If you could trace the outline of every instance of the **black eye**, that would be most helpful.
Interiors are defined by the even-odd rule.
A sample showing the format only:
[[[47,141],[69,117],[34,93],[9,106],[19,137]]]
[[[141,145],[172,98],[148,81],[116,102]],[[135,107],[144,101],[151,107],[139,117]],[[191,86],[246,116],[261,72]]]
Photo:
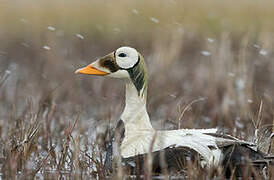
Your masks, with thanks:
[[[126,54],[125,53],[121,53],[117,56],[122,57],[126,57]]]

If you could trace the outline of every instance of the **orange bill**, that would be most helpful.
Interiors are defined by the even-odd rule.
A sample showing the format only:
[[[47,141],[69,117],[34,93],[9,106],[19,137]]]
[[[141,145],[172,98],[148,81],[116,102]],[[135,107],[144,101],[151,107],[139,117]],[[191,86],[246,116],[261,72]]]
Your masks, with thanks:
[[[83,68],[81,68],[75,71],[76,74],[83,74],[98,75],[105,75],[109,74],[105,72],[97,69],[90,65],[87,66]]]

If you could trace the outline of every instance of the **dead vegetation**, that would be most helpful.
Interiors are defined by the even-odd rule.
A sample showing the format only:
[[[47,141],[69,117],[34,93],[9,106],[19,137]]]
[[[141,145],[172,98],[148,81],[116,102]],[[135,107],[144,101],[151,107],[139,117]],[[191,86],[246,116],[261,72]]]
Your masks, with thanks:
[[[18,179],[29,178],[46,179],[70,179],[107,178],[104,164],[105,148],[105,140],[109,139],[108,128],[115,126],[123,107],[124,86],[117,80],[94,77],[73,75],[76,69],[123,45],[135,47],[143,54],[148,64],[149,76],[148,109],[153,125],[157,129],[196,128],[206,128],[219,127],[231,134],[240,138],[264,144],[271,143],[254,137],[274,136],[266,130],[266,125],[273,125],[274,92],[273,13],[273,3],[268,1],[256,2],[243,1],[242,3],[234,2],[204,1],[198,2],[184,1],[180,2],[174,1],[134,1],[130,2],[118,1],[114,4],[108,1],[82,2],[44,2],[29,1],[17,4],[11,2],[0,5],[0,152],[0,171],[2,178]],[[215,178],[222,179],[220,171],[209,173],[191,166],[184,173],[191,179]],[[119,179],[125,174],[120,170],[108,176]],[[273,177],[274,168],[268,170],[269,177]],[[264,177],[254,170],[257,180]],[[263,151],[273,152],[273,146]],[[147,172],[144,177],[150,178],[151,173]],[[177,173],[170,176],[178,177]],[[249,179],[249,173],[244,178]],[[167,178],[166,174],[161,178]]]

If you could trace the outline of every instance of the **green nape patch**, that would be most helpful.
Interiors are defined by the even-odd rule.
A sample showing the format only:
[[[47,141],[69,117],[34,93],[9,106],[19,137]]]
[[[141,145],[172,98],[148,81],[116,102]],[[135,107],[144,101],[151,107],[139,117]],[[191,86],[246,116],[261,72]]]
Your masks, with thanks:
[[[143,89],[142,94],[143,96],[146,88],[147,90],[147,72],[145,63],[143,58],[139,53],[139,59],[137,64],[132,68],[128,69],[128,74],[129,72],[130,77],[134,84],[138,92],[139,97],[141,93],[142,88]]]

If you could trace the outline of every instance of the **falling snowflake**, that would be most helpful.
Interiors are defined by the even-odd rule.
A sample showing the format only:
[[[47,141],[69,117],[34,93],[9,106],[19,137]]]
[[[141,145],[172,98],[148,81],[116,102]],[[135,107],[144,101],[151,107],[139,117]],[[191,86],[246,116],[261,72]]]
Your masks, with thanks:
[[[259,51],[260,56],[261,55],[266,56],[268,53],[266,50],[262,49]]]
[[[216,40],[212,38],[211,38],[207,38],[207,41],[211,43],[212,43]]]
[[[55,31],[56,29],[56,28],[52,26],[48,26],[47,29],[51,31]]]
[[[169,94],[170,97],[175,98],[176,98],[176,95],[172,94]]]
[[[76,37],[78,37],[80,39],[84,39],[84,36],[78,33],[77,35],[76,33]]]
[[[160,20],[154,17],[151,17],[150,20],[155,23],[157,24],[161,21]]]
[[[200,53],[205,56],[210,56],[212,54],[208,51],[201,51]]]
[[[11,75],[11,71],[10,70],[6,70],[5,73],[9,75],[10,73]]]
[[[42,49],[48,50],[52,49],[48,46],[46,45],[42,47],[44,48]]]
[[[261,47],[259,45],[255,44],[252,46],[259,49]]]
[[[252,103],[254,102],[250,99],[248,99],[247,101],[248,103]]]

